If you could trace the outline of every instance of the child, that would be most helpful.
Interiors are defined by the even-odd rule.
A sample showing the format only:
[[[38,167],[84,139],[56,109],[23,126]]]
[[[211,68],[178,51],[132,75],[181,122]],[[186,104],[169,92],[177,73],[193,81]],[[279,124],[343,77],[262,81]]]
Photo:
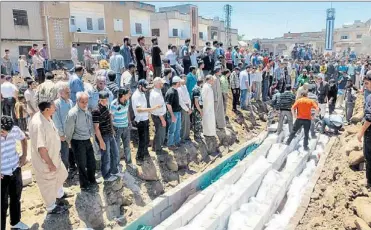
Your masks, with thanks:
[[[18,125],[20,129],[24,132],[27,130],[27,124],[26,120],[28,116],[26,109],[25,100],[24,96],[23,95],[19,95],[18,98],[18,100],[15,105],[15,112],[16,118],[18,121]]]
[[[346,120],[348,123],[349,125],[350,121],[350,120],[353,114],[353,110],[355,105],[356,96],[355,95],[357,91],[357,89],[353,84],[352,80],[350,79],[348,79],[345,90],[345,102],[346,100],[345,106],[345,110]]]

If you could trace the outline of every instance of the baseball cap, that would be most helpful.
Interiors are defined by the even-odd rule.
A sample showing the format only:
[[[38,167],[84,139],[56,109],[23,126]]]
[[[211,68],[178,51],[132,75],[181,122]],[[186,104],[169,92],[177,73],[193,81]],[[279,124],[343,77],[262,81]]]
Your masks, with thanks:
[[[154,78],[153,82],[154,84],[159,83],[164,83],[167,81],[164,79],[159,77],[155,77],[157,78]]]
[[[142,79],[138,81],[138,87],[141,86],[145,88],[149,87],[148,86],[148,82],[144,79]]]
[[[172,81],[173,83],[177,83],[181,81],[181,78],[178,76],[174,76],[176,77],[173,77]]]

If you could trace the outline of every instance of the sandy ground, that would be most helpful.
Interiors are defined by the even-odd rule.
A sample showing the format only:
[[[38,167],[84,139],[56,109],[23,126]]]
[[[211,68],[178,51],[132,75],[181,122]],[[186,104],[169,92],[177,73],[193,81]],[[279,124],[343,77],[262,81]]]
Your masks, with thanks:
[[[304,215],[296,229],[299,230],[313,230],[354,229],[358,229],[367,230],[366,226],[357,228],[354,221],[363,222],[358,217],[363,217],[361,208],[356,204],[355,200],[360,199],[366,199],[361,202],[367,201],[371,202],[371,192],[366,189],[365,171],[358,165],[350,167],[349,162],[350,157],[347,155],[359,153],[362,154],[362,146],[356,138],[357,133],[360,129],[361,123],[345,126],[345,131],[337,138],[332,149],[327,157],[326,162],[319,179],[313,191],[309,205]],[[361,115],[362,101],[360,97],[356,103],[355,116]],[[366,210],[369,214],[371,209]]]
[[[121,227],[139,217],[145,209],[145,206],[158,196],[163,193],[173,188],[183,181],[193,175],[201,172],[212,165],[217,164],[222,157],[219,155],[210,155],[208,161],[190,161],[186,167],[180,168],[177,172],[173,172],[168,169],[163,159],[158,158],[155,153],[151,151],[151,164],[155,167],[159,177],[159,181],[147,181],[140,179],[134,171],[127,170],[123,178],[124,184],[134,195],[134,199],[132,204],[128,206],[124,206],[122,210],[123,216],[123,221],[118,222],[112,220],[108,220],[107,216],[103,216],[105,227],[109,229],[114,228]],[[64,227],[46,227],[51,225],[43,223],[50,215],[47,216],[39,190],[34,179],[31,184],[23,188],[22,199],[22,221],[34,229],[73,229],[87,227],[90,225],[80,218],[80,210],[75,207],[80,198],[80,192],[78,176],[75,176],[73,180],[64,185],[74,196],[67,199],[69,206],[69,213],[56,218],[61,218],[60,222],[65,223]],[[227,111],[227,116],[229,119],[229,126],[237,135],[238,141],[231,147],[234,148],[223,156],[233,153],[233,149],[236,149],[248,140],[259,134],[265,127],[265,122],[260,120],[258,115],[250,116],[250,113],[245,111],[239,116],[232,112],[232,99],[230,94]],[[136,143],[132,144],[131,149],[132,155],[132,159],[135,159],[136,147]],[[97,196],[97,199],[102,199],[103,183],[99,183],[100,191]],[[32,166],[29,161],[22,169],[21,171],[32,170]],[[153,125],[151,125],[151,140],[153,137]],[[102,181],[98,171],[97,173],[98,181]],[[194,142],[190,145],[197,146],[197,143]],[[16,147],[20,152],[20,144]],[[125,165],[124,161],[120,162]],[[29,158],[31,154],[29,150]],[[254,121],[256,118],[256,125]],[[191,137],[193,138],[192,132]]]

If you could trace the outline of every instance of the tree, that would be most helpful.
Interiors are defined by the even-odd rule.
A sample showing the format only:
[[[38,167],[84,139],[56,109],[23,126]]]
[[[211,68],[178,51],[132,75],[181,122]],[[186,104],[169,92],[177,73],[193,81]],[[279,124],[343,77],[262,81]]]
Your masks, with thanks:
[[[237,37],[238,41],[240,41],[244,39],[245,35],[246,34],[240,34],[242,35],[238,34]]]

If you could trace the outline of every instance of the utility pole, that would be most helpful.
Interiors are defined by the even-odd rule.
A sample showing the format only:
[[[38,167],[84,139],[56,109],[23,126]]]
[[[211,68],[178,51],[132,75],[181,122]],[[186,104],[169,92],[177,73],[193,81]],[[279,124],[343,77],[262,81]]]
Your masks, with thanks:
[[[233,45],[231,43],[231,20],[232,6],[228,4],[227,3],[224,7],[225,17],[225,24],[226,40],[226,44],[229,46]]]

